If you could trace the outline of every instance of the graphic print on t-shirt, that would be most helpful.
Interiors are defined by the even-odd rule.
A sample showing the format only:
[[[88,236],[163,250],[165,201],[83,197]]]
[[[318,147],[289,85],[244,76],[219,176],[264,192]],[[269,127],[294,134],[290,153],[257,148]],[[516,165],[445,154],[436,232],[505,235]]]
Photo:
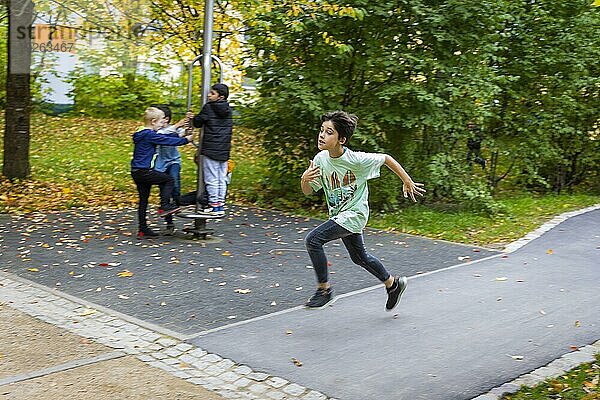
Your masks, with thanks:
[[[329,207],[334,210],[340,210],[353,196],[357,187],[355,183],[356,181],[356,176],[351,170],[347,170],[341,179],[336,171],[333,171],[331,175],[326,179],[323,179],[329,188],[327,200]]]

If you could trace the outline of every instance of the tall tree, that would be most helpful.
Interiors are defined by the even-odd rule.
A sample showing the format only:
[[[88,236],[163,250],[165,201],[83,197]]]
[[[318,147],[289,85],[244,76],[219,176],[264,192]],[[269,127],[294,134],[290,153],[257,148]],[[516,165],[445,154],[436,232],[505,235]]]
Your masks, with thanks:
[[[31,52],[31,39],[30,35],[33,18],[34,3],[29,0],[7,0],[7,7],[9,18],[8,65],[6,87],[6,100],[3,175],[10,179],[19,178],[27,178],[30,174],[29,152],[30,136],[30,115],[31,107],[30,84]]]

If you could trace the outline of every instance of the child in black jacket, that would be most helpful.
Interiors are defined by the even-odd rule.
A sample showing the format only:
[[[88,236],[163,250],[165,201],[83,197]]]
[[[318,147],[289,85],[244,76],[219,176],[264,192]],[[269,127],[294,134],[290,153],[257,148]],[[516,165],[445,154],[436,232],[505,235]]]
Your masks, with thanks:
[[[230,156],[233,122],[231,109],[227,100],[229,94],[229,90],[226,84],[217,83],[211,87],[206,103],[199,114],[195,115],[190,111],[187,116],[193,119],[193,126],[199,128],[204,127],[201,151],[203,158],[203,165],[204,179],[208,196],[209,206],[212,207],[210,214],[217,216],[224,215],[225,198],[227,189],[227,162]]]

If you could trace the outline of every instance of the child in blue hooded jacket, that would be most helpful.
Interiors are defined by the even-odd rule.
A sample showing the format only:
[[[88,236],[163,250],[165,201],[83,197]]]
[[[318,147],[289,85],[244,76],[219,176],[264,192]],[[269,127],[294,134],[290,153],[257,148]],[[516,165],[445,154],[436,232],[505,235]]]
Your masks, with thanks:
[[[138,210],[138,238],[150,237],[159,235],[148,227],[146,217],[149,196],[152,185],[159,185],[160,193],[160,206],[158,212],[160,217],[165,217],[179,211],[179,207],[169,202],[173,190],[174,182],[173,177],[166,173],[153,170],[153,163],[157,145],[172,146],[184,145],[191,142],[192,136],[176,137],[158,134],[157,131],[166,125],[165,113],[156,107],[150,107],[145,110],[144,117],[145,127],[133,134],[134,149],[131,164],[131,174],[137,188],[139,197]]]

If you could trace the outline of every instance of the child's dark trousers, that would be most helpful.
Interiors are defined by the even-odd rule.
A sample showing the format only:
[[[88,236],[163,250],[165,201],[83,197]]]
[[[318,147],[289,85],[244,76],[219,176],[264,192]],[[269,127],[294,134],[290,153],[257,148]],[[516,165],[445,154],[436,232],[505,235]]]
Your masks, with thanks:
[[[305,244],[312,262],[319,283],[324,283],[328,282],[328,270],[327,259],[323,247],[325,243],[338,239],[342,240],[353,262],[358,265],[364,268],[382,282],[386,281],[391,276],[379,259],[368,253],[365,247],[362,233],[353,233],[347,230],[332,220],[328,220],[311,231],[305,238]]]

